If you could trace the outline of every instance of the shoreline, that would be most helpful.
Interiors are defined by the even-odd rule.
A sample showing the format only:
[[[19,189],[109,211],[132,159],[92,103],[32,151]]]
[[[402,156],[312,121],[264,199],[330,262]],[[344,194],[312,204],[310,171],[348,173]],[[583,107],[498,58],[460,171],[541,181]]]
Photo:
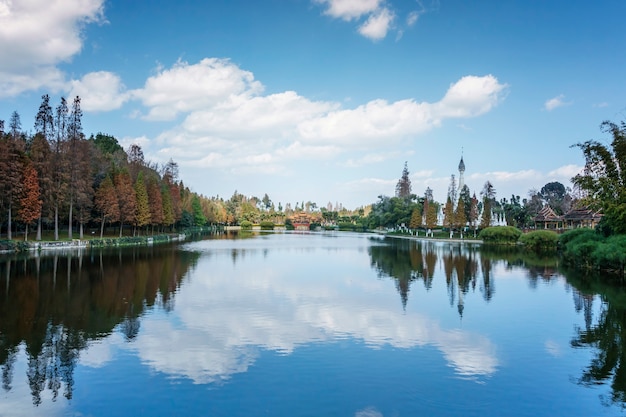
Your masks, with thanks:
[[[404,239],[412,240],[431,241],[440,242],[461,243],[484,244],[483,240],[471,238],[472,239],[450,238],[438,238],[422,236],[399,235],[387,234],[379,234],[386,237],[390,237]]]

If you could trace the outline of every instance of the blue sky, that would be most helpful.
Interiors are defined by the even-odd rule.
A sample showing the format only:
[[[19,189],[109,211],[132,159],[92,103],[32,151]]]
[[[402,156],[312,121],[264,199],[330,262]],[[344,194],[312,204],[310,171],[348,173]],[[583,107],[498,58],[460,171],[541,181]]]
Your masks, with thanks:
[[[184,183],[199,194],[228,198],[235,192],[262,197],[266,192],[276,204],[311,201],[325,207],[330,201],[351,209],[377,201],[377,195],[391,195],[407,161],[414,193],[421,195],[429,185],[438,200],[444,200],[451,174],[456,174],[461,152],[466,163],[465,182],[477,195],[487,179],[494,184],[499,198],[522,195],[553,180],[565,183],[583,167],[582,152],[569,146],[589,139],[609,140],[598,128],[602,120],[626,120],[626,35],[622,22],[626,7],[624,0],[586,1],[534,1],[296,0],[230,1],[0,0],[0,119],[8,120],[15,109],[20,114],[24,130],[31,131],[42,94],[50,94],[54,107],[62,97],[82,97],[84,134],[102,132],[115,136],[124,147],[140,143],[148,160],[159,163],[176,160]]]

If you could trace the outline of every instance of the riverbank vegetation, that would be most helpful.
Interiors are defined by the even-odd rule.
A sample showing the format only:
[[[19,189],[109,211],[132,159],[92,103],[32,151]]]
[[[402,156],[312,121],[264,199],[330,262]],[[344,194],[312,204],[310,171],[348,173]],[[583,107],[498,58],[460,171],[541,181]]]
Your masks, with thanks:
[[[145,159],[141,147],[135,144],[124,150],[115,137],[102,133],[86,137],[82,129],[81,101],[78,96],[69,104],[63,97],[53,111],[48,94],[44,96],[35,118],[35,134],[26,133],[22,128],[19,113],[13,112],[6,128],[0,119],[0,237],[7,237],[3,247],[16,247],[14,236],[39,240],[101,239],[166,235],[186,228],[213,225],[239,225],[244,229],[260,228],[267,231],[278,225],[288,230],[335,230],[356,231],[379,230],[388,232],[454,238],[478,237],[488,243],[512,244],[518,242],[533,250],[552,250],[558,242],[569,262],[600,269],[623,270],[620,254],[613,253],[621,248],[626,228],[626,125],[604,122],[600,127],[613,138],[609,147],[602,141],[591,140],[574,145],[582,150],[586,163],[584,171],[572,179],[577,193],[557,182],[546,183],[540,190],[530,190],[526,199],[518,195],[497,199],[494,185],[488,180],[477,194],[463,184],[464,161],[461,157],[458,179],[451,175],[446,202],[436,202],[429,187],[422,196],[413,193],[407,162],[396,185],[394,197],[380,195],[374,204],[349,210],[338,203],[319,206],[313,201],[275,204],[266,193],[263,197],[245,196],[235,191],[229,199],[203,196],[189,189],[179,176],[178,164],[171,159],[161,166]],[[587,234],[558,240],[552,232],[537,230],[536,216],[547,207],[555,216],[562,216],[574,207],[584,207],[603,214],[597,235]]]
[[[519,239],[522,234],[521,230],[511,226],[499,226],[497,227],[488,227],[484,229],[480,232],[479,237],[484,242],[488,244],[509,245],[516,245]]]
[[[574,230],[561,235],[560,242],[565,261],[578,268],[591,269],[618,274],[623,277],[626,263],[626,123],[622,121],[619,125],[605,120],[601,125],[601,130],[612,137],[609,147],[600,141],[592,140],[574,145],[582,150],[586,161],[584,171],[572,179],[575,186],[579,187],[584,194],[582,201],[586,205],[603,213],[602,219],[596,230]]]

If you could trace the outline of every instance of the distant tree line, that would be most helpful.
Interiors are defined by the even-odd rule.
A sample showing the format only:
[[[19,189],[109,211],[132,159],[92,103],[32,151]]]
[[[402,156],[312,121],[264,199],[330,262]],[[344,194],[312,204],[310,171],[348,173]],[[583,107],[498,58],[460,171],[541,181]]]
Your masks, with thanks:
[[[497,199],[495,187],[490,181],[486,181],[478,196],[470,191],[468,186],[464,185],[458,191],[455,176],[451,176],[445,203],[436,202],[433,197],[433,191],[429,186],[421,197],[413,193],[407,163],[405,163],[401,176],[397,183],[394,197],[380,195],[377,202],[372,205],[367,221],[369,228],[396,228],[403,227],[414,230],[442,227],[448,230],[462,231],[466,229],[475,231],[497,224],[508,225],[523,229],[534,227],[533,219],[545,206],[550,207],[558,216],[567,213],[572,207],[576,199],[571,190],[559,182],[546,183],[538,192],[535,188],[528,191],[528,198],[522,198],[518,195],[512,195],[510,199],[505,198]]]

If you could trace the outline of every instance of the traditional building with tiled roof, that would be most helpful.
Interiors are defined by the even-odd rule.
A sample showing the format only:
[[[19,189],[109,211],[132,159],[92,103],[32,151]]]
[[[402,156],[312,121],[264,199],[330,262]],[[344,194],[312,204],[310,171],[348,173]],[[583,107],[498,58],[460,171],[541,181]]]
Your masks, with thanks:
[[[598,212],[593,211],[586,207],[582,208],[577,208],[571,210],[563,216],[564,227],[570,229],[584,227],[591,228],[595,228],[598,224],[603,215]]]
[[[563,228],[563,221],[562,216],[558,216],[549,206],[546,206],[540,210],[540,211],[533,219],[536,229],[559,229]]]

